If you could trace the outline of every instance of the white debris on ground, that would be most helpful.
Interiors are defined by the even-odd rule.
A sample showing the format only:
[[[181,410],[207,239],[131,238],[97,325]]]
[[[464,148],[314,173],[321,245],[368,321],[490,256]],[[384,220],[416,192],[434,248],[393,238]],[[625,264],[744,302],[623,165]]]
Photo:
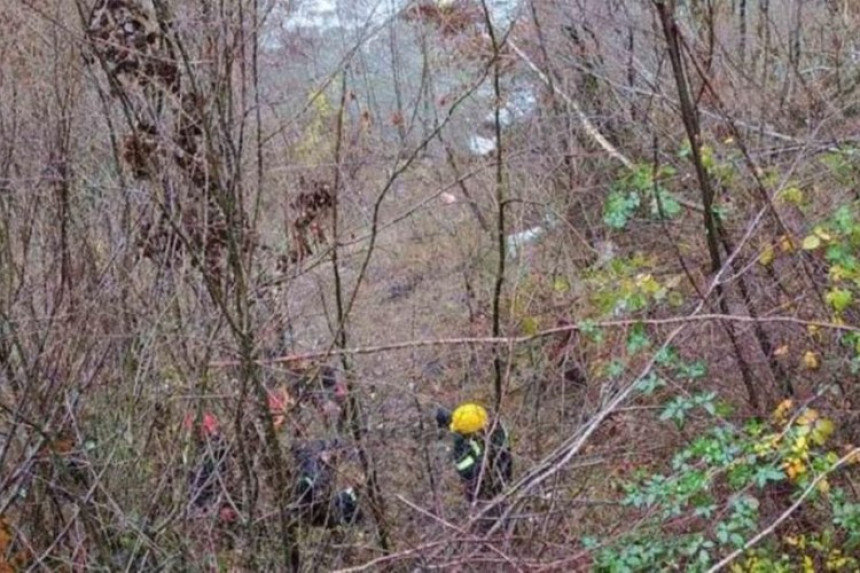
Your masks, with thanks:
[[[557,217],[552,213],[547,213],[544,218],[542,224],[519,232],[511,234],[506,237],[506,250],[509,258],[514,258],[518,256],[526,246],[536,242],[557,225],[558,221]]]
[[[537,107],[537,98],[531,85],[522,85],[513,88],[507,96],[505,105],[499,109],[499,124],[502,129],[507,129],[532,117]],[[495,112],[491,111],[484,116],[478,132],[470,136],[468,142],[469,151],[476,156],[482,157],[488,155],[496,150],[495,125],[496,117]],[[493,94],[483,87],[478,92],[478,97],[488,100],[494,100]]]
[[[532,86],[521,86],[516,87],[508,94],[506,103],[499,111],[499,122],[501,127],[505,128],[509,127],[516,122],[525,120],[532,116],[537,108],[537,99]],[[494,128],[495,124],[495,114],[492,110],[483,118],[483,128]]]
[[[469,137],[468,145],[470,152],[474,155],[483,157],[495,151],[496,147],[496,143],[495,138],[489,138],[478,135],[473,135]]]

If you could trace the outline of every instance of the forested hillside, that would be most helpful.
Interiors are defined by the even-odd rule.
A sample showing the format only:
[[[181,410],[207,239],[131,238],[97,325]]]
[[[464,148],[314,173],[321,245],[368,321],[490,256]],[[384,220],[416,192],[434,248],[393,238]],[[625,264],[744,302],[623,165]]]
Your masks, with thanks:
[[[0,571],[859,571],[860,564],[860,138],[860,3],[855,0],[342,0],[7,0],[0,4]]]

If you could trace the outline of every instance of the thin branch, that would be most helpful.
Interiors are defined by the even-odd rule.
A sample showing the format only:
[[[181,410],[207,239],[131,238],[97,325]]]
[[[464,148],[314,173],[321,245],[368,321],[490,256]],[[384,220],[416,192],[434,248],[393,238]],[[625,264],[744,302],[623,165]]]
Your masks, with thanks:
[[[504,151],[502,139],[501,114],[502,93],[501,95],[500,41],[497,37],[490,11],[485,0],[481,0],[484,20],[492,47],[492,82],[494,98],[493,117],[495,144],[495,195],[497,208],[496,233],[498,258],[492,303],[492,332],[494,337],[501,336],[501,305],[505,276],[507,253],[507,242],[505,224],[505,211],[506,203]],[[493,356],[494,380],[494,407],[498,413],[502,400],[503,367],[502,360],[502,348],[495,346]],[[501,42],[507,40],[505,35]]]
[[[715,313],[657,319],[638,319],[583,322],[547,329],[532,335],[505,337],[460,337],[416,340],[342,349],[333,349],[280,356],[269,359],[259,359],[258,363],[266,365],[302,362],[341,354],[364,355],[422,347],[474,345],[517,345],[573,331],[591,330],[595,328],[625,328],[636,324],[653,325],[673,325],[687,323],[698,323],[716,321],[727,321],[741,323],[786,323],[806,327],[816,327],[835,331],[860,333],[860,327],[845,324],[816,320],[807,320],[785,316],[756,317]],[[239,360],[228,359],[209,363],[211,368],[235,367],[240,364]]]

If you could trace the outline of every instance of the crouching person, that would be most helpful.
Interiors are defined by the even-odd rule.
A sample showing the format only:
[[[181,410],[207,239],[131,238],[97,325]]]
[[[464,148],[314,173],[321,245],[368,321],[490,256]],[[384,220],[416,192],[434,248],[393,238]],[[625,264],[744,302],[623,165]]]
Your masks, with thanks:
[[[222,435],[218,419],[211,412],[204,412],[199,425],[193,415],[189,414],[185,420],[186,428],[193,431],[196,455],[196,463],[188,476],[189,494],[189,500],[192,508],[200,510],[209,510],[220,502],[220,495],[224,489],[223,481],[226,474],[228,459],[228,450],[226,442]]]
[[[230,495],[233,483],[230,473],[230,458],[228,442],[222,433],[219,421],[212,412],[204,412],[199,420],[195,414],[187,414],[185,421],[185,427],[192,432],[195,458],[187,478],[189,499],[189,516],[193,519],[202,519],[194,529],[192,538],[197,551],[208,560],[217,561],[218,555],[233,548],[239,519]]]
[[[296,517],[301,523],[315,527],[333,528],[344,525],[352,525],[362,520],[362,516],[357,493],[350,487],[335,493],[335,471],[339,446],[338,440],[333,441],[317,440],[293,448],[293,455],[296,471],[295,480],[292,493],[292,505]]]
[[[486,410],[478,404],[465,403],[458,406],[452,414],[444,410],[437,410],[436,417],[437,424],[441,427],[447,426],[453,436],[453,449],[452,458],[455,469],[462,483],[465,497],[469,503],[490,501],[502,492],[512,479],[512,460],[509,437],[507,431],[499,420],[492,424]],[[487,518],[481,522],[482,529],[488,529],[502,513],[503,508],[500,504],[488,512]]]

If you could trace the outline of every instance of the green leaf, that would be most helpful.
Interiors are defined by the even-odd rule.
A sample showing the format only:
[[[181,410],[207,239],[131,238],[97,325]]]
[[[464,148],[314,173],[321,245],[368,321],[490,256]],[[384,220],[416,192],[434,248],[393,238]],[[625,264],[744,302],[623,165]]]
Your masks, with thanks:
[[[753,479],[755,485],[760,488],[764,487],[769,482],[777,482],[785,480],[786,476],[784,472],[781,469],[770,466],[762,466],[757,469]]]
[[[634,325],[628,337],[627,344],[627,350],[630,355],[635,354],[639,351],[646,348],[650,345],[650,339],[647,334],[644,324],[640,322]]]
[[[677,174],[677,170],[673,167],[669,165],[664,165],[659,168],[657,176],[658,175],[659,178],[663,178],[675,176]]]
[[[849,207],[843,205],[833,214],[833,220],[837,228],[841,233],[846,234],[851,232],[855,226],[854,215],[852,211]]]
[[[694,403],[685,397],[679,396],[669,402],[661,413],[659,419],[664,421],[669,420],[674,421],[679,428],[683,427],[686,420],[686,415],[688,411],[694,407]]]
[[[821,240],[818,236],[814,235],[809,235],[803,239],[802,246],[803,250],[813,250],[818,248],[821,244]]]
[[[667,191],[661,187],[657,187],[654,199],[653,197],[650,204],[652,217],[659,217],[661,213],[661,208],[664,215],[668,218],[672,218],[678,216],[682,210],[681,206],[675,198]]]
[[[640,204],[640,199],[639,194],[634,191],[626,192],[614,191],[610,193],[604,208],[604,215],[603,220],[606,225],[614,229],[623,229],[633,215]]]
[[[694,515],[705,518],[706,519],[710,519],[715,513],[717,509],[717,505],[713,503],[709,503],[706,505],[700,506],[695,508]]]
[[[618,378],[624,373],[625,369],[624,363],[618,360],[613,360],[607,365],[606,370],[606,374],[609,378],[614,379]]]
[[[539,329],[539,323],[536,318],[531,316],[526,316],[521,321],[521,327],[522,331],[525,336],[533,336],[538,333]]]
[[[695,405],[702,407],[705,411],[711,415],[715,415],[716,411],[716,407],[713,400],[716,398],[716,392],[709,392],[706,393],[695,395],[692,400]]]
[[[804,195],[802,190],[795,186],[784,188],[779,194],[779,199],[785,202],[797,206],[804,202]]]
[[[842,263],[851,257],[850,249],[844,243],[833,243],[826,248],[825,257],[828,262],[837,263]]]
[[[851,291],[836,288],[825,294],[825,299],[833,308],[836,312],[841,313],[850,305],[853,297]]]
[[[671,291],[668,295],[667,300],[668,304],[673,307],[678,307],[684,304],[685,300],[683,294],[679,292],[675,291]]]
[[[820,446],[822,446],[833,433],[835,429],[834,424],[829,418],[822,418],[815,423],[815,427],[811,433],[811,438],[814,443]]]
[[[691,379],[698,379],[704,377],[707,372],[707,363],[701,360],[698,360],[688,364],[684,363],[680,364],[677,368],[678,375]]]
[[[591,340],[597,343],[601,343],[604,337],[602,330],[598,329],[594,321],[589,319],[585,319],[580,324],[580,328],[581,332],[585,335]]]
[[[725,402],[721,402],[717,404],[716,413],[717,416],[725,418],[729,417],[734,411],[734,407],[729,403]]]
[[[700,148],[700,155],[703,166],[709,171],[711,171],[715,165],[716,162],[714,157],[713,150],[710,146],[706,145],[702,145]]]
[[[665,386],[666,382],[658,376],[652,372],[646,377],[641,379],[637,384],[637,388],[646,395],[652,394],[657,389]]]
[[[659,365],[664,366],[677,363],[680,359],[677,349],[670,345],[659,348],[655,356],[655,360]]]
[[[727,220],[729,216],[733,209],[728,205],[714,205],[711,210],[714,216],[722,220]]]

